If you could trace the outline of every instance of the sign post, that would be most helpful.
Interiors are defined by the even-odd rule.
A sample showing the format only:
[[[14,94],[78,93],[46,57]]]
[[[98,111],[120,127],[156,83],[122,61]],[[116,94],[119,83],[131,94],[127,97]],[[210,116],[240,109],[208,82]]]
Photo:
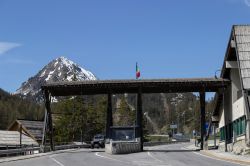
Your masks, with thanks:
[[[171,130],[172,128],[172,137],[174,134],[174,130],[177,129],[177,124],[171,124],[170,127]]]

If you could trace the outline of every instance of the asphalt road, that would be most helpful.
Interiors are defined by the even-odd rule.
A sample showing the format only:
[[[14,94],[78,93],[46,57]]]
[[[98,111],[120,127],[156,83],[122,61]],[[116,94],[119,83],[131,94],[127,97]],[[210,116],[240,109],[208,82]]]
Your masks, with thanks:
[[[235,166],[240,164],[235,164],[228,162],[214,159],[204,156],[198,152],[185,149],[185,146],[188,146],[188,144],[173,144],[171,145],[164,145],[147,148],[144,152],[138,153],[119,155],[111,155],[107,154],[102,150],[94,150],[88,149],[74,150],[67,152],[58,154],[54,154],[40,157],[23,160],[9,162],[5,163],[1,163],[0,166],[55,166],[129,166],[188,166],[186,165],[195,166]]]

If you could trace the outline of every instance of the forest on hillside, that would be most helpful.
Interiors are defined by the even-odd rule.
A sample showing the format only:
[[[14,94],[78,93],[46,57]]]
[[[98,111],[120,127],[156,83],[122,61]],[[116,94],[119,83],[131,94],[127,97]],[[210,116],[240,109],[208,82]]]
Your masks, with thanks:
[[[105,135],[105,125],[107,102],[107,96],[103,95],[97,95],[95,96],[86,96],[66,98],[57,103],[54,103],[52,107],[56,138],[56,142],[67,142],[84,140],[85,141],[90,141],[93,135],[101,133]],[[180,132],[187,135],[191,134],[193,130],[200,131],[200,112],[199,97],[198,97],[191,93],[179,94],[174,93],[172,94],[149,94],[143,95],[143,108],[144,130],[147,134],[167,134],[171,131],[170,124],[178,124],[178,129],[174,132]],[[112,96],[113,114],[113,126],[132,126],[135,124],[136,116],[136,94],[117,94]],[[209,121],[213,110],[213,99],[206,102],[206,121]]]
[[[11,123],[17,119],[39,120],[43,120],[44,114],[44,108],[42,105],[34,103],[34,102],[24,99],[14,95],[12,95],[1,89],[0,90],[0,130],[6,130]]]
[[[101,133],[105,134],[105,125],[107,102],[107,95],[96,95],[94,96],[77,96],[61,98],[58,102],[53,102],[51,106],[53,113],[53,123],[56,142],[90,141],[95,134]],[[194,95],[193,93],[187,93],[183,94],[179,93],[174,93],[166,94],[162,93],[160,94],[143,94],[143,108],[144,130],[147,134],[166,134],[171,131],[170,126],[172,124],[177,124],[178,128],[175,132],[180,132],[188,135],[192,133],[193,130],[200,131],[200,114],[199,97]],[[10,94],[0,89],[0,129],[4,130],[16,119],[43,120],[44,114],[44,105],[35,103]],[[113,124],[116,126],[132,126],[135,124],[136,114],[136,94],[117,94],[112,96],[113,112]],[[206,121],[209,121],[213,110],[213,101],[212,99],[206,102]]]

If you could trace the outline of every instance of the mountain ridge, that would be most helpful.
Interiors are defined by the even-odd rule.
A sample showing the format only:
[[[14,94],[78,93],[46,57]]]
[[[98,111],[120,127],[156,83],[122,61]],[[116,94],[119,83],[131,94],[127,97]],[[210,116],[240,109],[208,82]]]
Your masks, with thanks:
[[[46,83],[64,81],[74,81],[93,80],[97,80],[97,77],[91,72],[81,67],[81,66],[74,62],[62,56],[60,57],[55,59],[51,61],[41,69],[38,73],[31,77],[26,81],[22,83],[20,87],[18,88],[14,94],[22,97],[23,98],[32,100],[37,102],[41,102],[42,101],[42,97],[41,86],[42,85]]]

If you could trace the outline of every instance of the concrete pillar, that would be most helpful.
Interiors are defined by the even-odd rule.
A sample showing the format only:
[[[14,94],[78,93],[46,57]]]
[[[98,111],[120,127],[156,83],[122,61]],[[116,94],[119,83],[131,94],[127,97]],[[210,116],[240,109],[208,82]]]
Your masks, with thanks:
[[[112,139],[112,135],[110,127],[113,126],[113,122],[112,111],[112,94],[110,93],[108,93],[108,99],[107,110],[106,115],[107,113],[106,122],[106,138],[107,140]]]
[[[137,130],[136,134],[136,138],[140,138],[141,147],[141,151],[143,151],[143,132],[142,117],[143,119],[142,115],[143,117],[142,110],[142,95],[141,88],[139,88],[137,95],[137,106],[136,119],[136,123],[138,127]]]
[[[204,146],[203,148],[204,144],[205,128],[205,92],[203,91],[204,92],[200,92],[200,109],[201,113],[200,118],[201,124],[200,122],[201,127],[200,125],[201,140],[200,149],[203,150]]]
[[[216,125],[217,124],[213,123],[213,128],[214,142],[214,148],[216,148]]]

